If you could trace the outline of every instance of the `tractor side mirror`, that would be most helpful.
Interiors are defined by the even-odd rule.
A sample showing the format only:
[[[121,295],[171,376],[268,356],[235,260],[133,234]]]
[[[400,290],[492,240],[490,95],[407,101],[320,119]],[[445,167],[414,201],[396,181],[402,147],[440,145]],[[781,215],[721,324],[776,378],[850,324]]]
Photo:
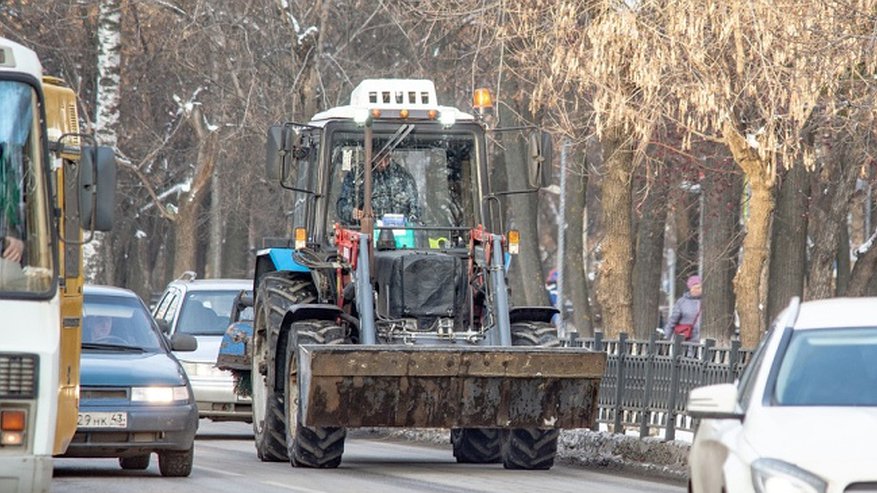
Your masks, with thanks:
[[[268,129],[266,147],[266,174],[269,179],[274,180],[280,180],[282,167],[285,157],[288,151],[288,145],[286,147],[288,128],[283,125],[273,125]]]
[[[81,158],[78,187],[79,197],[79,211],[83,229],[99,231],[109,231],[113,226],[115,205],[114,200],[116,184],[116,166],[114,152],[110,147],[99,147],[83,146],[81,153]]]
[[[302,135],[295,127],[287,124],[269,126],[266,148],[266,173],[269,179],[282,181],[296,170],[300,160],[307,159],[310,153],[310,148],[303,143]]]
[[[533,130],[529,136],[529,145],[528,160],[529,182],[530,186],[538,189],[548,185],[549,173],[546,172],[546,168],[551,164],[553,149],[551,135],[546,131]]]

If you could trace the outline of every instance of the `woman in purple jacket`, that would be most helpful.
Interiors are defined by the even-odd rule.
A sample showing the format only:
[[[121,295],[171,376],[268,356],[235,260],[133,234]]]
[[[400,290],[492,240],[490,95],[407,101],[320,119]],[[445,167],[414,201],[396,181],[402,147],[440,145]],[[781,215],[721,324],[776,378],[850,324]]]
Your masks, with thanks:
[[[702,291],[701,278],[696,275],[688,277],[687,283],[688,291],[675,302],[671,313],[663,330],[666,339],[671,339],[675,333],[681,333],[686,341],[695,342],[699,342],[700,338],[701,304],[701,295]]]

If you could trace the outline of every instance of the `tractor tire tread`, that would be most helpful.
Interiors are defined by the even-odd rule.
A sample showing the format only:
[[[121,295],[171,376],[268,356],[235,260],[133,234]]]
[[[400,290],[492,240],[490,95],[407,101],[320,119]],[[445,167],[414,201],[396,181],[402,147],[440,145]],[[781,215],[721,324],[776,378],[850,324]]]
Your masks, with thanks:
[[[307,427],[302,425],[296,416],[296,432],[288,446],[288,454],[291,464],[296,467],[319,468],[337,468],[341,463],[346,437],[346,429],[341,427]],[[295,348],[305,344],[332,345],[338,345],[347,343],[347,331],[330,320],[301,320],[294,323],[292,328],[295,339]]]
[[[274,382],[268,382],[266,386],[266,415],[261,431],[254,420],[255,441],[258,458],[264,462],[283,462],[288,460],[286,437],[286,426],[284,410],[284,397],[282,389],[278,389]],[[298,279],[291,279],[288,275],[279,273],[265,275],[259,287],[259,303],[266,303],[269,315],[268,326],[280,326],[289,307],[295,304],[308,303],[313,301],[316,297],[312,286],[309,282]],[[268,327],[260,329],[267,331]]]
[[[458,463],[472,463],[477,464],[501,462],[501,434],[499,429],[493,428],[462,428],[451,430],[451,442],[453,446],[453,454]]]
[[[502,431],[502,461],[505,469],[546,470],[553,466],[556,454],[559,430],[554,429],[517,428]],[[548,347],[560,347],[560,341],[557,335],[557,330],[552,324],[544,322],[525,321],[513,323],[511,328],[513,346]]]

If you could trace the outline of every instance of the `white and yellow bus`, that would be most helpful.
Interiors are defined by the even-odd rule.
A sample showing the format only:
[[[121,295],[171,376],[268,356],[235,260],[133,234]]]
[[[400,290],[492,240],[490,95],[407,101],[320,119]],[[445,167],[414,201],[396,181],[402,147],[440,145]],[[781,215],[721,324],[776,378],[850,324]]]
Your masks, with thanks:
[[[5,38],[0,38],[0,244],[0,386],[0,492],[49,491],[52,474],[52,456],[63,452],[75,433],[79,398],[79,366],[82,308],[82,255],[83,229],[87,241],[95,230],[108,230],[112,222],[115,170],[112,150],[79,145],[88,136],[80,135],[74,93],[59,80],[43,76],[37,53]]]

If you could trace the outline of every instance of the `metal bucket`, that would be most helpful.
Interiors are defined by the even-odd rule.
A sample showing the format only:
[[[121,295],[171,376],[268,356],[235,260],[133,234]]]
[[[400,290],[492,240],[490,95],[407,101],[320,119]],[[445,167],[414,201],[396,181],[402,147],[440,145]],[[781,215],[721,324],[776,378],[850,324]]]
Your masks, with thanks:
[[[606,363],[606,354],[579,348],[492,347],[332,346],[304,345],[300,348],[300,408],[303,425],[311,427],[513,428],[589,428],[595,425],[598,407],[598,391]]]

